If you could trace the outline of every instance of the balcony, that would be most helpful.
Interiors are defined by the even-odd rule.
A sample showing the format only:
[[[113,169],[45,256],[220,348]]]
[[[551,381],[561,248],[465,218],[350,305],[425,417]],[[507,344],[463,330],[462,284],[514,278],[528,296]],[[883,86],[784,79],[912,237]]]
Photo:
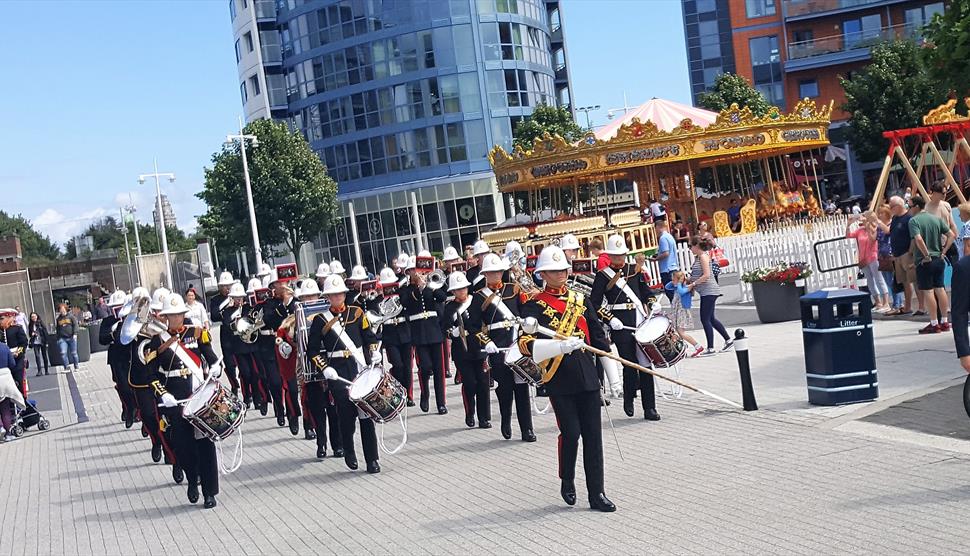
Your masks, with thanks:
[[[802,19],[822,16],[876,6],[898,3],[907,0],[783,0],[783,13],[786,19]]]
[[[277,12],[276,11],[276,2],[273,0],[255,0],[255,14],[257,20],[271,20],[275,21]]]
[[[917,36],[919,28],[912,25],[904,24],[894,26],[828,36],[804,41],[789,43],[785,65],[785,71],[794,71],[867,60],[870,55],[870,47],[882,42]]]

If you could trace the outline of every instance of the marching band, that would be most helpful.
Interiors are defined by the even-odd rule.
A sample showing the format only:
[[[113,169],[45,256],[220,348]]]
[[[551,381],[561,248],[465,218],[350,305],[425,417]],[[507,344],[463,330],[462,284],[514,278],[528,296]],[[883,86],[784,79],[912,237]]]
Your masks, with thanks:
[[[582,439],[589,505],[597,511],[615,511],[615,505],[605,495],[600,411],[603,405],[622,395],[625,414],[634,416],[633,401],[639,393],[645,420],[658,420],[652,377],[641,373],[659,361],[641,348],[634,332],[652,317],[654,295],[639,264],[627,264],[628,250],[621,235],[610,236],[605,247],[611,264],[596,272],[596,260],[578,258],[580,244],[569,234],[556,245],[544,247],[529,270],[521,246],[511,241],[501,256],[479,239],[471,249],[470,269],[454,247],[447,247],[440,262],[424,250],[413,256],[402,254],[375,275],[356,265],[347,278],[340,260],[318,265],[314,278],[299,280],[294,267],[284,272],[264,265],[246,288],[227,271],[220,274],[208,308],[212,323],[220,323],[220,358],[212,347],[208,329],[188,318],[183,296],[160,288],[151,295],[141,287],[128,296],[118,291],[108,300],[116,315],[102,324],[101,340],[109,345],[108,360],[122,405],[122,418],[127,428],[140,419],[144,435],[150,437],[152,461],[169,463],[176,484],[188,477],[188,502],[196,504],[201,494],[206,508],[216,507],[222,443],[235,433],[241,450],[240,426],[250,406],[265,416],[271,404],[277,425],[298,436],[301,422],[307,439],[316,439],[316,458],[342,457],[349,470],[358,470],[355,436],[359,432],[367,473],[381,473],[377,425],[399,420],[406,436],[406,407],[414,406],[413,377],[417,369],[420,411],[429,413],[433,388],[436,414],[447,415],[446,377],[453,363],[461,390],[466,427],[491,429],[490,389],[495,384],[502,437],[511,439],[513,409],[522,442],[536,442],[532,411],[534,395],[548,396],[559,428],[559,473],[562,497],[569,506],[576,503],[575,469],[579,444]],[[621,386],[615,360],[625,361]],[[219,382],[224,373],[230,388]]]

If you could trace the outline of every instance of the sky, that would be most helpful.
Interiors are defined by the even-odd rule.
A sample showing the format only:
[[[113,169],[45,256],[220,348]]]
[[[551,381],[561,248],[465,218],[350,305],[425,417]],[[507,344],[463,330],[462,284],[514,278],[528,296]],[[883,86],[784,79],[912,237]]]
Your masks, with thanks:
[[[19,23],[0,28],[3,101],[0,108],[0,210],[25,216],[42,232],[61,245],[100,216],[117,215],[120,206],[134,199],[140,221],[151,221],[155,182],[138,185],[137,175],[151,172],[156,157],[160,172],[175,172],[176,182],[162,182],[182,229],[193,230],[197,216],[205,212],[205,205],[193,195],[202,189],[204,169],[230,132],[235,132],[242,113],[227,0],[29,0],[3,1],[4,21]],[[657,97],[690,104],[689,84],[679,0],[563,0],[563,16],[575,105],[603,107],[589,114],[593,126],[607,124],[607,109],[624,107],[624,91],[631,107]],[[585,114],[576,114],[580,125],[585,125]]]

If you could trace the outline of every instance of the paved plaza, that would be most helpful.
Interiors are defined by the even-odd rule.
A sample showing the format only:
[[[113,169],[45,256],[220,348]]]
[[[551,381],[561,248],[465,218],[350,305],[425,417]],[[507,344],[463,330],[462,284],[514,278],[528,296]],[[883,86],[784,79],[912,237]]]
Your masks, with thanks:
[[[586,553],[876,553],[938,553],[962,551],[970,539],[970,456],[966,433],[970,424],[953,395],[932,395],[962,382],[949,334],[917,338],[911,322],[877,322],[877,350],[882,396],[878,402],[838,408],[813,408],[806,403],[799,323],[749,326],[754,379],[762,410],[743,413],[691,394],[657,403],[664,420],[653,424],[626,417],[616,402],[610,409],[622,457],[604,420],[607,493],[620,509],[612,515],[587,510],[581,469],[578,473],[579,502],[571,509],[560,500],[556,467],[556,428],[553,414],[536,415],[538,443],[502,440],[498,430],[465,429],[458,388],[449,382],[448,399],[452,413],[442,416],[409,412],[407,445],[399,454],[382,457],[383,473],[349,472],[341,459],[315,460],[314,445],[252,411],[244,426],[244,463],[236,473],[222,477],[218,508],[209,511],[187,503],[184,486],[173,485],[168,466],[150,463],[148,441],[122,425],[103,353],[96,354],[79,372],[38,380],[55,429],[0,446],[0,492],[4,493],[0,554],[231,554]],[[739,401],[736,357],[729,353],[684,364],[683,378],[704,388]],[[946,438],[917,430],[887,413],[903,403],[928,405],[964,432]],[[385,429],[388,445],[400,438],[399,426]]]

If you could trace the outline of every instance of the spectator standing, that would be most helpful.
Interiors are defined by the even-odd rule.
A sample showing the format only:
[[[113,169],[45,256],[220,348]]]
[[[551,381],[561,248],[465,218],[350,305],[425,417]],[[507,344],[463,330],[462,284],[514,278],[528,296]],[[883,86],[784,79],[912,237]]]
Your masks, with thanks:
[[[676,241],[672,235],[668,232],[668,224],[666,220],[655,221],[656,234],[658,239],[658,249],[656,255],[652,256],[651,260],[658,262],[661,284],[665,285],[671,282],[673,271],[679,270],[679,262],[677,258],[676,245]],[[674,290],[665,288],[664,292],[669,301],[673,302]]]
[[[902,305],[898,315],[909,315],[912,309],[911,300],[915,293],[917,301],[918,310],[913,314],[917,316],[926,315],[922,297],[916,292],[916,273],[911,246],[912,242],[909,230],[909,222],[911,217],[902,198],[898,196],[894,196],[889,199],[889,205],[892,216],[890,224],[890,245],[893,258],[894,274],[896,282],[902,285],[903,291]]]
[[[699,239],[707,240],[710,250],[716,247],[715,239],[713,235],[709,230],[709,226],[707,221],[701,221],[698,225],[698,229],[697,233],[695,237]],[[691,244],[693,245],[693,241]]]
[[[945,263],[942,256],[955,240],[955,235],[943,219],[925,211],[926,201],[921,197],[913,197],[913,215],[909,223],[909,230],[915,247],[913,251],[916,266],[917,286],[924,299],[924,304],[930,317],[930,323],[918,332],[922,334],[937,333],[951,329],[947,316],[949,307],[947,292],[944,287]],[[940,320],[936,319],[939,310]]]
[[[722,323],[716,318],[715,311],[717,298],[722,295],[718,284],[713,277],[710,258],[708,254],[711,246],[708,241],[699,237],[694,237],[691,241],[691,250],[695,258],[691,270],[689,288],[700,296],[700,318],[706,335],[707,347],[705,355],[712,355],[716,353],[714,349],[714,329],[721,335],[725,343],[720,351],[727,351],[733,346],[734,342],[730,337]]]
[[[953,325],[952,329],[957,355],[964,370],[970,374],[970,333],[968,333],[968,325],[970,325],[970,278],[970,257],[964,257],[953,267],[953,271],[951,287],[952,291],[952,313]]]
[[[62,362],[65,371],[69,371],[69,363],[73,364],[74,370],[79,370],[79,359],[77,349],[77,338],[78,320],[74,315],[68,312],[66,305],[62,304],[57,307],[59,312],[55,324],[58,344],[62,358]]]
[[[671,232],[675,239],[677,243],[685,243],[689,242],[690,238],[690,231],[682,220],[677,220],[674,224],[673,228]]]
[[[649,207],[653,221],[666,220],[667,218],[667,214],[666,209],[662,203],[657,200],[651,199]]]
[[[20,306],[16,306],[15,309],[16,313],[15,320],[15,324],[16,324],[26,331],[28,322],[26,314],[22,310]]]
[[[876,223],[877,219],[872,212],[868,211],[860,217],[850,216],[847,222],[846,231],[846,238],[854,238],[858,246],[858,265],[866,279],[874,304],[873,312],[884,313],[890,311],[889,295],[888,288],[882,275],[879,271],[878,256],[877,227]],[[859,224],[856,229],[852,231],[851,226],[855,223]]]
[[[601,238],[598,237],[591,239],[588,246],[590,257],[597,261],[597,271],[602,270],[610,265],[610,260],[609,255],[603,252],[604,246]]]
[[[945,201],[945,189],[943,181],[938,181],[930,185],[929,190],[929,194],[930,198],[927,202],[924,210],[928,213],[938,216],[946,222],[949,228],[953,232],[954,238],[960,233],[952,216],[952,207],[949,203]],[[949,263],[953,266],[959,259],[959,251],[955,241],[950,248],[944,251],[944,256]]]
[[[48,332],[45,324],[37,313],[31,313],[27,330],[29,345],[34,353],[34,357],[37,368],[37,376],[41,376],[42,371],[45,375],[49,374],[49,359],[47,350]]]
[[[960,260],[966,256],[970,255],[970,202],[964,202],[958,206],[960,218],[963,223],[960,229],[958,236],[957,247]]]
[[[207,330],[211,325],[208,312],[203,304],[199,302],[196,290],[190,287],[185,293],[185,302],[186,306],[189,310],[186,316],[191,319],[192,323],[202,327]]]
[[[895,281],[892,251],[890,241],[890,226],[892,214],[888,204],[884,204],[877,209],[876,234],[878,249],[878,267],[887,286],[892,304],[892,310],[885,314],[889,315],[898,315],[902,301],[901,286]]]

